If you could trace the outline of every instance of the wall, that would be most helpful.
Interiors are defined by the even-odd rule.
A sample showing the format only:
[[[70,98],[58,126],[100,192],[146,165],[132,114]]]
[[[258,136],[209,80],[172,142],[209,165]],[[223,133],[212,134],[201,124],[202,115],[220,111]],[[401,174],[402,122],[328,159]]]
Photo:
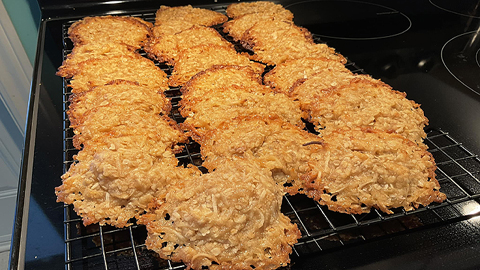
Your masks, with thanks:
[[[32,72],[32,67],[35,57],[36,45],[39,19],[32,15],[32,3],[24,0],[15,1],[5,0],[0,3],[0,217],[0,251],[9,250],[16,198],[24,136],[25,125]],[[37,5],[37,14],[39,17],[39,10]]]
[[[17,33],[22,45],[24,48],[30,62],[33,66],[34,63],[37,41],[38,28],[40,23],[41,15],[40,9],[36,0],[2,0],[4,6]]]

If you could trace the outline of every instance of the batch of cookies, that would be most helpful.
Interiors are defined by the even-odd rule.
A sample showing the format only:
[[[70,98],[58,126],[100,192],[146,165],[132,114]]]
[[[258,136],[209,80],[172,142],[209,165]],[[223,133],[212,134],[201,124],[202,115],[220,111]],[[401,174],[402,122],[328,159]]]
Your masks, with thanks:
[[[147,229],[146,247],[160,254],[161,258],[181,262],[191,269],[274,269],[288,265],[292,248],[301,236],[298,226],[280,211],[284,194],[303,194],[334,211],[350,214],[368,213],[373,208],[390,214],[394,208],[403,208],[407,211],[446,199],[435,177],[436,164],[423,141],[426,136],[423,128],[429,123],[420,106],[386,84],[367,75],[353,73],[345,67],[346,59],[326,44],[315,43],[309,30],[293,24],[293,13],[278,4],[260,1],[233,3],[226,8],[226,15],[209,9],[186,6],[172,7],[160,6],[153,24],[131,16],[109,16],[87,17],[72,24],[67,33],[75,46],[56,74],[67,78],[71,92],[67,114],[74,133],[73,144],[79,151],[56,191],[57,201],[72,205],[85,225],[96,223],[122,227],[143,223]],[[192,165],[180,166],[176,156],[190,139],[199,144],[205,172]],[[182,94],[178,107],[185,121],[178,123],[171,118],[172,103],[164,91],[178,86]],[[165,63],[173,70],[168,75],[154,63]],[[315,133],[306,129],[306,122],[315,126]],[[138,52],[146,51],[146,58]]]

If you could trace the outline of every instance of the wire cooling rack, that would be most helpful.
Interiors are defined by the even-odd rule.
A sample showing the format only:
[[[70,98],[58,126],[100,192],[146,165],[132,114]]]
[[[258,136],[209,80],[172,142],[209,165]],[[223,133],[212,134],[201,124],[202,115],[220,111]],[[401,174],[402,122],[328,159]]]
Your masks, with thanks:
[[[303,195],[284,196],[281,211],[299,226],[302,236],[294,247],[292,256],[307,256],[311,254],[339,248],[361,242],[424,227],[439,225],[450,221],[466,219],[479,214],[480,204],[480,159],[444,131],[436,128],[429,128],[425,142],[437,163],[437,178],[441,185],[441,191],[447,195],[447,200],[440,204],[434,204],[407,212],[402,209],[395,209],[393,214],[388,215],[373,209],[369,214],[351,215],[332,212]],[[83,226],[81,218],[76,215],[72,206],[65,205],[64,229],[65,233],[65,261],[66,269],[184,269],[185,265],[161,259],[156,253],[147,249],[145,243],[147,233],[145,227],[140,225],[133,225],[127,228],[119,228],[97,225]],[[68,80],[65,80],[63,89],[64,101],[64,173],[73,162],[73,157],[78,151],[73,146],[73,133],[66,113],[69,103],[70,90],[68,86]],[[201,167],[200,146],[194,142],[189,142],[177,156],[181,164],[192,164]],[[180,88],[171,88],[165,92],[172,102],[172,110],[171,117],[178,122],[184,122],[178,110],[178,102],[181,98]],[[67,34],[68,28],[72,22],[68,22],[63,25],[64,57],[71,51],[72,46]],[[155,12],[130,15],[154,22]],[[352,62],[348,62],[346,66],[354,72],[361,73],[364,72]],[[168,74],[172,73],[170,67],[157,63],[155,63]],[[218,6],[214,10],[224,12],[225,7]]]

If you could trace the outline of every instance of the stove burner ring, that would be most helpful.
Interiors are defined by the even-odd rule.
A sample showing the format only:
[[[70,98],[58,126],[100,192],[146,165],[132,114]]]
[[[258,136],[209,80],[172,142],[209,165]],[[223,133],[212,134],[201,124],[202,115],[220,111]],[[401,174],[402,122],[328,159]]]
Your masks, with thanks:
[[[457,80],[466,87],[476,93],[480,95],[480,80],[478,76],[480,73],[480,32],[474,31],[463,33],[452,38],[445,43],[441,50],[441,59],[443,64],[449,73]]]
[[[480,1],[476,0],[472,0],[468,1],[464,0],[462,1],[440,0],[428,0],[432,5],[442,10],[455,14],[472,18],[480,18]]]
[[[404,14],[392,8],[377,4],[367,3],[351,0],[311,0],[294,3],[284,6],[295,14],[294,20],[296,24],[306,28],[316,36],[326,38],[346,40],[370,40],[388,38],[400,35],[404,33],[410,29],[412,25],[410,18]]]
[[[480,54],[480,49],[478,50],[477,51],[475,56],[476,60],[477,66],[480,67],[480,58],[479,60]]]

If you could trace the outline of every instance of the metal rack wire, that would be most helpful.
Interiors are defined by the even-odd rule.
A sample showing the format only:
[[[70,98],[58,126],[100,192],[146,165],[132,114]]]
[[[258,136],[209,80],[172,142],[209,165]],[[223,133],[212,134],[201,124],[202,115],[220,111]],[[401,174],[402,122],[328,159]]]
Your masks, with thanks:
[[[442,129],[431,128],[427,132],[426,142],[437,163],[437,178],[442,186],[441,191],[447,195],[447,199],[444,203],[431,205],[407,212],[402,209],[395,209],[393,214],[387,215],[374,209],[369,214],[351,215],[332,212],[303,195],[285,196],[282,205],[282,212],[297,224],[303,235],[294,247],[293,256],[304,256],[361,242],[428,226],[433,226],[456,220],[466,219],[473,216],[479,215],[480,203],[480,159]],[[96,224],[85,227],[71,206],[66,205],[64,222],[65,238],[65,261],[66,269],[185,269],[183,264],[160,259],[157,254],[145,247],[146,230],[144,226],[134,225],[127,228],[118,228]],[[73,162],[73,157],[78,151],[73,146],[73,133],[66,112],[68,108],[70,92],[66,79],[63,86],[64,105],[64,171],[66,172]],[[194,142],[186,143],[183,153],[176,154],[181,164],[193,164],[201,167],[201,159],[199,145]],[[173,107],[171,117],[179,123],[184,120],[178,112],[178,101],[182,98],[178,88],[173,88],[166,91],[166,95],[170,98]],[[63,31],[64,48],[63,52],[66,57],[73,47],[66,34],[71,22],[66,22]],[[153,13],[131,14],[152,22],[155,18]],[[355,72],[362,73],[361,69],[351,62],[347,62],[347,67]],[[170,75],[171,71],[168,66],[155,63]],[[218,7],[216,11],[223,11],[225,7]]]

